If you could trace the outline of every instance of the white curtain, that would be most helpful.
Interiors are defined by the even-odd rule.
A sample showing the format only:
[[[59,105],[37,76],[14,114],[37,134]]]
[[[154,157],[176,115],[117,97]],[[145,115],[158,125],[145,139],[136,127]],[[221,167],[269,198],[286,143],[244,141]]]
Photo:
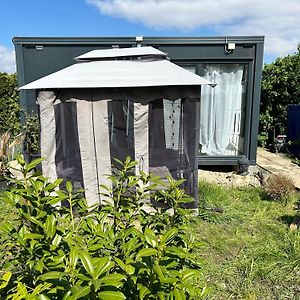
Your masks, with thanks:
[[[212,155],[238,155],[241,116],[242,96],[242,88],[243,66],[239,65],[225,65],[227,64],[215,65],[207,65],[204,71],[204,77],[218,85],[214,88],[207,86],[202,86],[201,94],[200,129],[200,140],[201,154]]]

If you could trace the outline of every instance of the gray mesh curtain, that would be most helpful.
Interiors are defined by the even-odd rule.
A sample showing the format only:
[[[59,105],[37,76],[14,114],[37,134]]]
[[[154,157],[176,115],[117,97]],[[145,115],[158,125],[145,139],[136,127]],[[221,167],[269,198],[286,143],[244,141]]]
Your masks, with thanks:
[[[117,164],[114,158],[118,158],[119,160],[124,161],[128,155],[133,159],[135,158],[134,143],[134,128],[133,102],[129,100],[117,100],[113,101],[108,101],[109,133],[111,163],[115,166]]]
[[[63,178],[65,183],[66,180],[70,180],[73,184],[75,189],[79,189],[84,188],[83,182],[82,167],[80,151],[79,138],[77,119],[77,103],[73,102],[60,102],[62,103],[54,105],[56,135],[55,133],[56,141],[56,151],[55,160],[58,178]]]
[[[196,200],[198,197],[198,145],[199,123],[197,121],[199,117],[199,99],[182,99],[179,107],[179,111],[172,115],[166,112],[167,106],[161,99],[157,99],[149,104],[149,167],[150,171],[163,177],[170,175],[176,179],[184,179],[186,180],[183,186],[187,194],[192,195]],[[188,206],[190,207],[197,207],[196,201]],[[166,140],[166,132],[173,137]],[[165,117],[170,118],[167,123]],[[172,140],[177,142],[171,143]],[[179,123],[179,127],[175,124]],[[173,123],[176,126],[171,126]],[[175,104],[178,106],[178,102]]]
[[[198,182],[197,178],[198,170],[199,105],[199,98],[173,98],[174,102],[161,99],[141,102],[143,98],[124,93],[117,98],[100,90],[85,89],[80,91],[63,90],[58,93],[44,91],[39,93],[39,101],[41,110],[42,138],[42,155],[46,160],[43,165],[44,175],[52,179],[59,178],[72,181],[76,189],[84,188],[89,203],[94,204],[103,200],[99,194],[100,190],[100,184],[111,185],[106,176],[111,172],[111,163],[114,163],[113,157],[123,160],[128,156],[139,161],[140,165],[136,172],[142,168],[146,172],[151,172],[164,178],[169,175],[176,179],[185,179],[183,186],[186,192],[197,200],[198,196]],[[148,95],[148,89],[143,92],[141,90],[139,95]],[[190,207],[196,207],[196,201]]]

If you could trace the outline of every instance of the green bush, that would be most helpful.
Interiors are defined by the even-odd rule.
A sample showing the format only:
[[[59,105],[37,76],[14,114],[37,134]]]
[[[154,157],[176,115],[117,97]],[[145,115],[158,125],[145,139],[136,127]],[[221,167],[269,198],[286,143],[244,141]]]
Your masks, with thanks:
[[[15,136],[20,133],[21,128],[20,119],[20,106],[18,94],[17,89],[17,83],[16,74],[9,74],[0,72],[0,134],[5,132],[10,131],[13,136]]]
[[[22,110],[19,100],[18,92],[17,90],[18,86],[17,81],[16,74],[9,74],[0,72],[0,135],[8,131],[12,136],[16,136],[22,132],[26,133],[26,143],[25,148],[28,154],[35,154],[39,153],[39,133],[40,129],[39,118],[37,114],[33,112],[30,113]],[[20,119],[20,113],[23,113],[25,116],[24,120],[24,124],[21,124]]]
[[[51,183],[41,175],[30,173],[41,160],[36,160],[26,165],[22,158],[18,158],[24,176],[24,180],[11,180],[13,187],[1,197],[4,201],[17,209],[19,218],[18,225],[7,223],[1,226],[1,231],[6,237],[4,260],[0,265],[0,298],[9,299],[128,299],[201,299],[206,298],[207,290],[203,284],[202,272],[193,251],[195,244],[190,225],[190,213],[180,207],[191,199],[179,188],[183,181],[177,182],[170,178],[168,186],[164,190],[156,187],[162,183],[156,178],[148,174],[133,175],[136,163],[127,159],[120,169],[116,169],[110,178],[114,188],[103,187],[106,191],[104,196],[109,200],[101,206],[88,207],[81,191],[75,192],[70,182],[66,182],[66,191],[59,190],[61,179]],[[145,202],[149,202],[149,198],[166,205],[166,208],[157,208],[149,203],[152,209],[151,213],[145,211]],[[58,205],[62,201],[68,204],[64,206]]]
[[[25,148],[27,153],[31,155],[34,154],[38,154],[40,150],[40,128],[39,117],[37,114],[31,113],[33,114],[26,114],[25,125],[24,123],[23,129],[26,135],[25,138]]]

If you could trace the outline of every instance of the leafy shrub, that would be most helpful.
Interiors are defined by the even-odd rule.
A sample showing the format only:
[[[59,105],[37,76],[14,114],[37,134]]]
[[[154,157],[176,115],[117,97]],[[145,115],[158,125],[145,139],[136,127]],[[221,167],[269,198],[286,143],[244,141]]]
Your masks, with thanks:
[[[28,113],[22,109],[20,103],[17,89],[18,87],[17,81],[16,74],[9,74],[0,72],[0,134],[4,134],[6,132],[10,132],[11,136],[16,136],[22,132],[26,133],[26,149],[29,154],[35,154],[39,153],[39,134],[40,128],[38,115],[33,112]],[[20,114],[25,114],[24,123],[20,123]]]
[[[134,175],[135,163],[127,159],[120,169],[116,169],[110,177],[113,188],[103,187],[107,192],[103,195],[108,201],[100,206],[88,207],[80,191],[75,192],[70,182],[66,182],[66,191],[58,190],[61,179],[51,183],[40,174],[29,174],[42,159],[36,160],[26,165],[23,159],[18,158],[24,176],[24,180],[11,180],[14,187],[3,195],[3,200],[18,210],[19,219],[18,226],[8,223],[1,226],[1,232],[6,235],[5,258],[0,266],[0,299],[108,299],[112,300],[133,299],[204,299],[208,293],[202,281],[202,274],[193,249],[195,245],[194,237],[190,229],[190,213],[180,207],[191,199],[178,187],[183,183],[169,178],[169,183],[164,190],[156,187],[162,183],[157,178],[146,174]],[[157,208],[151,204],[150,199],[166,204],[164,208]],[[145,202],[151,207],[152,213],[146,213]],[[66,206],[59,206],[60,201],[68,202]]]
[[[0,72],[0,133],[3,133],[9,130],[14,136],[20,133],[21,128],[20,119],[20,106],[17,88],[17,81],[16,74],[9,74]]]
[[[269,147],[271,142],[272,144],[273,142],[273,140],[272,129],[274,125],[273,123],[274,121],[274,117],[269,114],[271,113],[267,110],[266,112],[261,112],[259,118],[259,129],[258,142],[258,146],[263,147]]]
[[[271,200],[278,201],[282,201],[287,202],[289,198],[291,198],[295,191],[294,183],[293,182],[290,178],[286,176],[281,174],[277,175],[274,174],[269,176],[264,186],[264,189],[266,193]]]
[[[4,133],[1,135],[0,133],[0,178],[5,176],[9,174],[8,166],[9,160],[13,159],[14,153],[16,146],[21,145],[24,139],[24,135],[20,134],[14,138],[12,138],[10,132],[8,131]]]
[[[26,143],[25,148],[28,154],[38,154],[40,150],[40,142],[39,144],[40,138],[40,127],[39,118],[37,114],[31,113],[33,114],[26,114],[25,125],[24,123],[23,129],[26,134],[25,143]]]

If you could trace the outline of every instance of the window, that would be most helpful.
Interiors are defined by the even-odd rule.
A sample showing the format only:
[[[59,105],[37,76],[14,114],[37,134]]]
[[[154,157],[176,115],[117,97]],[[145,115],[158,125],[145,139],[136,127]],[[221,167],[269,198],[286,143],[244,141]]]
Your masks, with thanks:
[[[244,145],[244,125],[246,97],[247,75],[247,64],[200,64],[198,71],[199,75],[217,84],[215,88],[207,86],[203,86],[201,90],[200,121],[200,135],[199,139],[200,155],[238,155],[243,153]]]

